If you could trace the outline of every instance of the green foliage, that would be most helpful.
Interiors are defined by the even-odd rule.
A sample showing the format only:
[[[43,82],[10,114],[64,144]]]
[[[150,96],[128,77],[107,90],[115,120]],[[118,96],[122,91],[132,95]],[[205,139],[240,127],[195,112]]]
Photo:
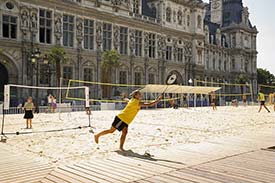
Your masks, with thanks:
[[[119,58],[120,60],[120,56],[116,50],[109,50],[111,51],[106,51],[102,54],[102,58],[101,69],[102,70],[101,74],[101,78],[102,82],[107,83],[111,83],[112,81],[112,76],[111,74],[113,69],[119,67],[120,63]],[[111,89],[113,89],[109,86],[102,86],[103,92],[103,98],[110,98],[111,94]]]
[[[241,84],[246,84],[246,83],[248,80],[246,76],[242,74],[238,75],[238,77],[236,79],[236,83]]]
[[[59,62],[61,63],[65,63],[68,59],[67,60],[65,49],[59,46],[53,46],[55,47],[51,48],[49,55],[48,54],[49,60],[50,62],[55,63]]]
[[[50,63],[56,64],[55,65],[56,73],[56,77],[57,85],[60,86],[61,82],[60,84],[61,72],[61,64],[66,63],[68,59],[66,55],[66,53],[65,49],[59,46],[55,46],[50,50],[50,54],[49,52],[48,56]]]
[[[257,79],[259,84],[268,85],[274,85],[275,80],[275,76],[267,70],[266,69],[258,68],[257,71]]]
[[[102,56],[102,66],[103,68],[107,68],[118,67],[120,64],[120,60],[119,62],[120,56],[116,50],[111,50],[109,51],[105,51]]]

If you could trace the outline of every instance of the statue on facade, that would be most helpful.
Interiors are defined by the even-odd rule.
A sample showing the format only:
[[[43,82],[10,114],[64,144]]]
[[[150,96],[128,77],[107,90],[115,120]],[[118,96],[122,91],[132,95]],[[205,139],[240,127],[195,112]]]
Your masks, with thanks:
[[[79,18],[77,18],[76,23],[76,35],[79,42],[81,42],[83,39],[83,19]]]
[[[161,35],[158,35],[157,38],[157,48],[158,58],[163,58],[165,54],[166,46],[165,37]]]
[[[177,58],[178,54],[178,41],[175,39],[173,39],[173,54],[174,62]]]
[[[21,18],[20,16],[21,20],[21,29],[23,30],[27,30],[29,27],[29,18],[28,9],[26,8],[22,8],[21,11]]]
[[[120,37],[120,29],[119,31],[120,27],[116,25],[114,25],[113,28],[114,34],[113,41],[114,49],[117,50],[118,50]]]
[[[102,43],[102,22],[97,21],[96,24],[96,38],[97,48],[100,48]]]
[[[148,56],[149,52],[148,54],[149,48],[149,33],[148,32],[144,32],[144,44],[145,56]]]
[[[61,15],[59,14],[55,14],[54,25],[54,29],[55,33],[60,33],[61,35],[62,29],[61,31],[61,26],[62,22],[61,21]]]
[[[31,13],[31,18],[30,16],[31,24],[31,30],[33,31],[37,31],[37,12],[33,10]]]
[[[134,54],[135,44],[135,30],[131,29],[129,30],[130,44],[129,45],[130,49],[130,53],[133,54]]]

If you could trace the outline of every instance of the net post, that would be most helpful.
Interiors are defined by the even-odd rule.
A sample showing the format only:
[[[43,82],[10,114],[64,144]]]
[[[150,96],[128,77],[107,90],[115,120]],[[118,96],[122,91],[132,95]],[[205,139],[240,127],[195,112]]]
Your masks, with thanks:
[[[91,114],[90,107],[89,92],[89,87],[86,86],[85,89],[85,108],[88,113],[88,119],[89,123],[88,126],[91,127],[91,123],[90,116]]]
[[[252,83],[250,85],[250,89],[251,97],[252,107],[254,105],[253,92],[253,90]]]
[[[10,85],[4,85],[4,99],[2,111],[2,120],[1,131],[1,135],[5,136],[4,135],[4,130],[5,114],[5,109],[9,109],[10,101]]]

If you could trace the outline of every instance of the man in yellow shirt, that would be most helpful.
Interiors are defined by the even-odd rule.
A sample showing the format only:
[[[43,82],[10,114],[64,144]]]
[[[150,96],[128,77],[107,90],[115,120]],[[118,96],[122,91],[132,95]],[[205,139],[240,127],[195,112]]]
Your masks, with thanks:
[[[112,126],[109,130],[105,130],[99,133],[94,136],[96,144],[97,142],[98,144],[99,138],[101,136],[115,132],[115,130],[122,131],[122,134],[120,140],[120,148],[123,152],[124,151],[123,147],[128,131],[128,126],[133,120],[137,114],[141,107],[153,106],[159,102],[162,98],[162,96],[159,96],[158,99],[150,103],[145,103],[141,102],[142,96],[142,95],[139,90],[136,90],[132,92],[131,96],[132,96],[131,100],[129,100],[127,105],[126,106],[115,118],[112,124]]]
[[[265,96],[263,92],[262,94],[261,90],[258,94],[258,100],[260,103],[260,107],[258,112],[260,112],[262,108],[263,105],[265,109],[270,113],[269,109],[266,107],[265,102]]]

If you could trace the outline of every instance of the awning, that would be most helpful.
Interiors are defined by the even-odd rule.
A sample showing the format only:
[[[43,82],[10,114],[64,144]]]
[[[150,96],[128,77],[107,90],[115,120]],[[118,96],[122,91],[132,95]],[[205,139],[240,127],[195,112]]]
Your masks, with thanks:
[[[208,94],[214,91],[214,92],[222,88],[218,87],[211,87],[195,86],[191,86],[173,85],[155,85],[149,84],[151,85],[147,85],[142,89],[141,90],[142,93],[178,93],[195,94]]]

